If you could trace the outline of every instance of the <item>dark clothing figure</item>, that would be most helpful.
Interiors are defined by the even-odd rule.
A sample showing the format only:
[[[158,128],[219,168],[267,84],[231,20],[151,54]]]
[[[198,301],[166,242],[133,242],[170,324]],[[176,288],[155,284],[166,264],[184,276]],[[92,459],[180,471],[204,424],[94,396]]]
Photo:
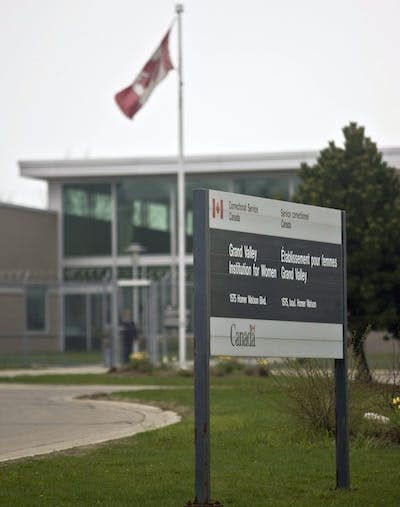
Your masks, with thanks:
[[[135,323],[131,320],[127,321],[122,321],[122,360],[124,364],[128,363],[130,355],[131,355],[134,341],[137,339],[137,329]]]

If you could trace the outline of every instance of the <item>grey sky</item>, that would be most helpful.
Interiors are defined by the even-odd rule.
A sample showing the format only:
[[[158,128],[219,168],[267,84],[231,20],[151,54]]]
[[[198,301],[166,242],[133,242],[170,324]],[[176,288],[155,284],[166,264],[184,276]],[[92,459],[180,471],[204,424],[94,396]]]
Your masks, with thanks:
[[[337,0],[333,2],[313,0],[250,0],[246,2],[234,0],[187,0],[184,4],[185,153],[189,154],[280,151],[323,148],[331,138],[341,143],[341,128],[351,120],[366,126],[367,134],[381,147],[400,146],[400,66],[398,61],[400,6],[399,0]],[[167,76],[132,122],[126,119],[114,104],[113,95],[134,78],[160,41],[174,15],[175,2],[166,0],[0,0],[0,59],[1,63],[0,96],[0,200],[39,206],[45,205],[45,185],[18,178],[17,159],[46,159],[175,154],[177,149],[177,84],[175,72]],[[176,62],[176,31],[171,36],[172,59]]]

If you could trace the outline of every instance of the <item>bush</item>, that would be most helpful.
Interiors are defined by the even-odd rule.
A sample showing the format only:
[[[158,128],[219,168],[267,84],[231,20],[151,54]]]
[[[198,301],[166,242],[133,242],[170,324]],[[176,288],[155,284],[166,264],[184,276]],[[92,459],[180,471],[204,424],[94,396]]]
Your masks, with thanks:
[[[286,362],[286,369],[283,375],[274,377],[282,390],[286,393],[290,401],[287,406],[292,415],[306,428],[313,431],[334,435],[336,426],[335,405],[335,384],[332,368],[324,367],[315,360],[291,360]],[[395,383],[388,383],[384,384],[376,383],[364,384],[352,381],[352,375],[349,375],[349,433],[353,438],[384,443],[393,443],[400,444],[400,386]]]
[[[255,363],[253,362],[245,362],[241,359],[228,356],[220,356],[209,370],[212,375],[221,377],[226,375],[233,374],[243,373],[249,376],[260,376],[267,377],[270,373],[270,364],[267,358],[258,358]]]
[[[215,376],[221,377],[226,375],[243,371],[245,367],[244,367],[243,363],[236,359],[229,356],[222,356],[217,359],[215,364],[210,368],[210,373]]]
[[[270,375],[270,364],[267,358],[258,358],[255,365],[254,364],[248,365],[245,369],[245,373],[249,376],[259,376],[266,377]]]
[[[153,365],[151,363],[149,355],[145,352],[135,352],[130,355],[130,361],[129,363],[132,370],[139,373],[151,373],[153,369]]]
[[[300,423],[314,430],[333,434],[335,430],[335,393],[334,382],[331,373],[326,368],[322,368],[318,363],[310,360],[288,360],[283,375],[274,377],[277,381],[288,397],[290,401],[288,405],[289,410]]]
[[[398,396],[393,396],[390,405],[391,411],[389,417],[391,424],[391,429],[389,430],[389,434],[396,443],[400,444],[400,395],[396,395]],[[396,392],[400,393],[400,389]]]

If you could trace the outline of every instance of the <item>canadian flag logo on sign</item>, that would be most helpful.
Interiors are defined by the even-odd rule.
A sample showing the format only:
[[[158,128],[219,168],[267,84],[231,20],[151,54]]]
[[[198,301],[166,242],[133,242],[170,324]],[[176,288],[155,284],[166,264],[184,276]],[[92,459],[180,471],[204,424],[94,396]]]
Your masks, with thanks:
[[[219,218],[223,219],[224,215],[223,210],[223,199],[217,200],[214,198],[212,198],[212,218]]]

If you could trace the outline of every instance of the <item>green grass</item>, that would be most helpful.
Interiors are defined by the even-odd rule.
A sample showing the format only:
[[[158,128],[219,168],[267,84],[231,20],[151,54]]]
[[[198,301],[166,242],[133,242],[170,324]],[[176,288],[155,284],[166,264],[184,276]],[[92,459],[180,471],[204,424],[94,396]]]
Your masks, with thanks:
[[[82,351],[50,352],[42,352],[28,351],[24,354],[22,349],[18,352],[2,352],[0,355],[0,375],[2,370],[9,369],[24,368],[28,369],[32,368],[60,366],[100,365],[104,363],[104,354],[102,350]],[[175,360],[179,357],[179,341],[177,337],[173,336],[167,339],[167,356],[170,361]],[[186,343],[187,361],[193,360],[193,337],[188,337]],[[158,344],[158,348],[160,359],[162,355],[162,343],[160,339]],[[144,341],[141,346],[146,346]]]
[[[235,376],[211,379],[211,432],[212,452],[211,479],[213,499],[222,502],[225,507],[306,506],[400,506],[400,448],[396,446],[377,447],[366,442],[359,442],[351,447],[351,465],[352,487],[351,491],[335,491],[335,448],[333,440],[328,437],[305,433],[290,417],[284,409],[287,401],[272,378]],[[117,396],[137,401],[149,402],[176,407],[185,414],[182,422],[169,427],[110,443],[0,465],[0,506],[98,506],[183,507],[188,500],[194,500],[193,391],[178,387],[191,385],[193,379],[178,377],[139,377],[128,380],[133,383],[167,384],[178,386],[176,390],[121,393]],[[101,383],[106,379],[95,375],[80,377],[82,382]],[[75,375],[69,383],[78,381]],[[56,382],[54,376],[49,381]]]
[[[92,351],[88,352],[30,352],[29,354],[25,355],[21,353],[2,353],[0,356],[0,375],[2,369],[27,368],[32,368],[54,366],[74,366],[100,364],[103,362],[103,355],[101,351]]]
[[[168,373],[156,375],[136,374],[131,375],[122,373],[102,374],[64,374],[18,375],[14,377],[1,377],[0,371],[0,383],[19,383],[34,384],[83,385],[81,384],[90,385],[106,384],[113,385],[172,385],[193,385],[193,377],[180,376],[175,373]]]

